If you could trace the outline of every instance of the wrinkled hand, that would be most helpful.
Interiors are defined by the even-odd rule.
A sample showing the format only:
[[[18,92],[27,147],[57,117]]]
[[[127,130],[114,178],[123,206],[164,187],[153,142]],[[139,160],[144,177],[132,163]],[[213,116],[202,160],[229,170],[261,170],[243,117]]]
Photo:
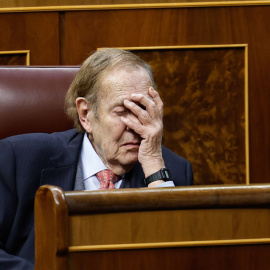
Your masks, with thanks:
[[[133,113],[121,118],[124,123],[131,129],[139,135],[142,139],[139,150],[138,156],[138,160],[141,164],[146,177],[156,172],[165,167],[161,149],[162,138],[163,128],[163,103],[157,91],[155,91],[151,86],[149,89],[149,94],[152,99],[142,94],[131,94],[131,101],[127,100],[124,101],[124,105]],[[145,107],[144,110],[141,106]]]

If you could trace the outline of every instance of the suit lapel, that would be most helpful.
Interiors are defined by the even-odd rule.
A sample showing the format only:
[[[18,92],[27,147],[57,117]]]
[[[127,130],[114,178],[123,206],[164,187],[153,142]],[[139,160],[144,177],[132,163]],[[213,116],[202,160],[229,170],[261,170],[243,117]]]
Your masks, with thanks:
[[[41,172],[40,184],[43,185],[47,184],[61,187],[65,191],[74,189],[74,185],[77,168],[78,161],[83,137],[83,133],[79,133],[74,137],[72,139],[62,146],[58,148],[57,155],[51,158],[48,168],[44,168]]]
[[[140,164],[138,162],[131,171],[125,175],[125,177],[120,187],[121,188],[135,188],[146,187],[146,185],[144,182],[144,173]]]

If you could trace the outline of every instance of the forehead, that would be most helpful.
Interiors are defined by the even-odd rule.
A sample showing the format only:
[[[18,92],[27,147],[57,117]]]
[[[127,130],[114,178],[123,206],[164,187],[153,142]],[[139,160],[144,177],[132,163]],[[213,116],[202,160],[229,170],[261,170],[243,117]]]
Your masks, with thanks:
[[[108,72],[104,74],[101,80],[101,89],[103,98],[106,97],[110,99],[115,98],[119,96],[127,96],[124,98],[128,98],[132,93],[142,93],[148,96],[148,90],[152,83],[148,73],[144,68],[138,66],[134,68],[119,68]]]

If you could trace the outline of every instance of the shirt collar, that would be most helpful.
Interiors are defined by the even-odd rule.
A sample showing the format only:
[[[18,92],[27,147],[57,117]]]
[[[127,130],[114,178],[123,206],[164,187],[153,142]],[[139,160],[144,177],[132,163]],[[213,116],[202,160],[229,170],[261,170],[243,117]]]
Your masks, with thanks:
[[[81,152],[81,160],[83,176],[84,180],[85,180],[94,175],[100,171],[107,169],[108,169],[103,162],[94,149],[88,137],[88,133],[85,133],[83,140]]]

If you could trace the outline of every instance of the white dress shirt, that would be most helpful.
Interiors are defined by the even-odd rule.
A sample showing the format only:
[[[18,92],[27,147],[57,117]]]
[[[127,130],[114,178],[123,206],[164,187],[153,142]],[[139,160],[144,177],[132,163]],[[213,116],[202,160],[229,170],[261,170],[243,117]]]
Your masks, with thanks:
[[[99,180],[97,179],[96,174],[100,171],[107,169],[108,169],[103,162],[94,149],[87,135],[87,133],[85,133],[82,144],[82,147],[80,155],[80,160],[82,168],[82,172],[84,181],[85,190],[98,190],[100,186]],[[174,187],[174,185],[173,181],[168,181],[163,183],[156,186],[157,187]],[[123,180],[123,178],[114,184],[114,185],[116,189],[119,189]],[[124,175],[121,176],[124,177]]]

